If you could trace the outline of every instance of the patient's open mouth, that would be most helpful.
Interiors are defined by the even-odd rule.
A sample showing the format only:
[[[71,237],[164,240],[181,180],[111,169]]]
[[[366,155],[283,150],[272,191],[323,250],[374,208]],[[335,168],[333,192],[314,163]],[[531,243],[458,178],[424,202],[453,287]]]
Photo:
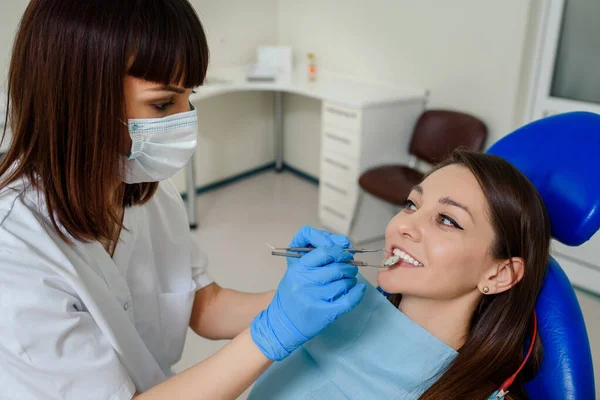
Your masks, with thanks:
[[[398,248],[393,248],[392,253],[393,255],[384,261],[384,266],[389,267],[396,265],[400,265],[405,264],[405,266],[416,267],[424,267],[423,263],[416,259],[406,252]]]

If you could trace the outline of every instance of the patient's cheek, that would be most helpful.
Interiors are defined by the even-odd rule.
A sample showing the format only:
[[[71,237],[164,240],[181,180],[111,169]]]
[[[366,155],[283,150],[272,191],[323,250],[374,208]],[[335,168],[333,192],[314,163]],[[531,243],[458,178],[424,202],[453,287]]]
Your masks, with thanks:
[[[386,292],[392,294],[402,293],[400,294],[428,297],[435,297],[435,292],[440,289],[440,283],[445,281],[440,275],[430,268],[409,266],[402,263],[379,271],[377,277],[378,285]]]

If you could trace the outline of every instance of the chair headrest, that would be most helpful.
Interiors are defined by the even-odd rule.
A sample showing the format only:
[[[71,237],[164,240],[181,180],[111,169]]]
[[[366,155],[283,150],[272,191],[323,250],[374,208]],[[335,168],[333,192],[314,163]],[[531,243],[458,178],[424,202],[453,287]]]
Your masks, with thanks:
[[[533,122],[517,130],[498,141],[486,152],[504,158],[524,173],[540,192],[546,206],[552,226],[552,237],[567,245],[578,246],[589,240],[600,227],[600,115],[586,112],[571,112],[550,117]]]
[[[489,149],[487,153],[497,155],[507,160],[528,177],[539,191],[548,211],[554,238],[568,245],[577,246],[589,240],[600,227],[600,176],[598,165],[600,158],[597,153],[600,148],[600,115],[583,112],[573,112],[554,116],[528,124],[500,140]],[[595,397],[593,366],[585,324],[575,293],[568,279],[556,261],[551,258],[543,285],[536,304],[540,334],[544,348],[544,356],[538,376],[526,385],[530,398],[587,400]]]

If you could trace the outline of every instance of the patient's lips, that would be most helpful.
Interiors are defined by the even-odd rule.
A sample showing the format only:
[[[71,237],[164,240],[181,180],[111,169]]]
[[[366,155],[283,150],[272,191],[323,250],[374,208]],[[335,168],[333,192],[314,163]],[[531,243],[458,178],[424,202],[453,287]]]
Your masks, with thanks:
[[[425,266],[421,262],[406,252],[398,248],[393,248],[393,256],[388,258],[384,262],[384,266],[389,267],[398,264],[399,261],[402,264],[406,264],[406,266],[421,267]]]

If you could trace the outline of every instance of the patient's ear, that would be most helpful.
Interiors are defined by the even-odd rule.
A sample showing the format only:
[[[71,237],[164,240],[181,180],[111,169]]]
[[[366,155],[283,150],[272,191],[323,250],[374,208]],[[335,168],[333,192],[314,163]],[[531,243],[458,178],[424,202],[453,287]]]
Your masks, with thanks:
[[[513,258],[501,261],[494,264],[494,266],[487,270],[484,275],[478,286],[481,292],[485,294],[496,294],[504,292],[508,290],[522,280],[524,273],[525,261],[519,257],[513,257]],[[484,288],[488,288],[487,292]]]

